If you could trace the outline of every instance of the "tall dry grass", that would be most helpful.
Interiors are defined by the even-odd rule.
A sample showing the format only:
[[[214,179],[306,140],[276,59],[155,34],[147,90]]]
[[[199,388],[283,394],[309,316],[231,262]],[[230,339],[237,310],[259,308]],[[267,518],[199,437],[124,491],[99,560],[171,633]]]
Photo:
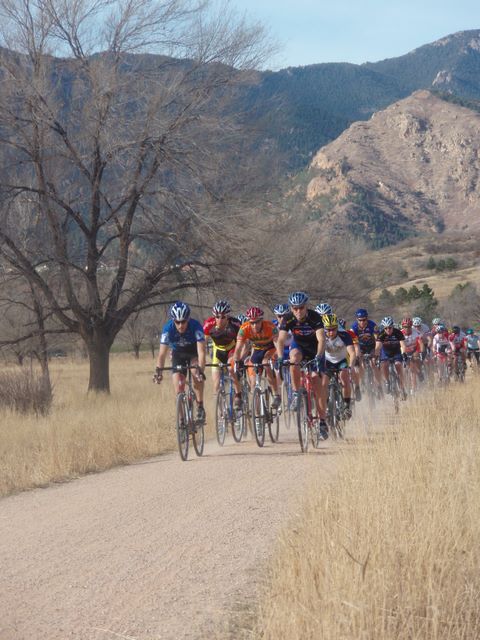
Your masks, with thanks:
[[[338,473],[330,484],[312,487],[301,514],[281,538],[266,589],[262,594],[256,637],[265,639],[392,640],[472,640],[480,637],[480,384],[478,380],[463,386],[453,386],[444,392],[432,393],[405,407],[396,427],[388,426],[385,432],[341,453]]]
[[[176,448],[174,396],[171,383],[167,376],[161,386],[152,384],[153,360],[144,353],[139,361],[128,355],[113,356],[111,364],[111,396],[86,394],[88,378],[88,363],[81,361],[68,361],[55,363],[50,367],[55,396],[49,416],[26,415],[7,409],[0,410],[0,495],[64,480],[91,472],[104,470],[119,464],[126,464]],[[212,418],[211,406],[207,402],[207,410]],[[212,393],[207,391],[207,400]]]

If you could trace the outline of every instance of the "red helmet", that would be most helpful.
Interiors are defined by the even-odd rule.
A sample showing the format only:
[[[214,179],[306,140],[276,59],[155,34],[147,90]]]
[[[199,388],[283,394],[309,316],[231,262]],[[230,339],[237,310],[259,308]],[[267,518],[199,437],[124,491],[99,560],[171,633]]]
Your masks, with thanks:
[[[264,315],[264,314],[263,310],[257,307],[251,307],[246,311],[246,315],[249,321],[253,321],[255,320],[262,319]]]
[[[405,317],[404,319],[403,317],[402,324],[401,322],[402,327],[410,328],[413,326],[413,322],[411,318],[409,317]]]

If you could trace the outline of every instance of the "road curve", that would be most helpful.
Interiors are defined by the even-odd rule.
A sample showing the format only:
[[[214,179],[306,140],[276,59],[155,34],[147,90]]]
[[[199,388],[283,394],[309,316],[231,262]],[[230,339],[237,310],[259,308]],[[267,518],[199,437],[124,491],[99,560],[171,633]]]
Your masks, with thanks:
[[[259,449],[252,441],[236,445],[230,439],[223,448],[207,442],[204,457],[183,463],[175,453],[66,483],[11,496],[0,501],[0,639],[5,640],[107,640],[118,638],[141,640],[208,638],[243,601],[254,595],[255,585],[281,526],[295,510],[311,472],[322,469],[327,476],[334,472],[337,448],[329,442],[306,456],[301,454],[294,432],[282,431],[282,442]]]

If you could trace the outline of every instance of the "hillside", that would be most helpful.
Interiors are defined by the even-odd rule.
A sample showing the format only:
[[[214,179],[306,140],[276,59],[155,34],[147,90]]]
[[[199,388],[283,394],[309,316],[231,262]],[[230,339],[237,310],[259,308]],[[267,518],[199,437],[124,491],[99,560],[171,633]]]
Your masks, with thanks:
[[[420,91],[373,115],[369,122],[356,122],[334,141],[320,150],[313,159],[308,170],[297,179],[289,195],[288,208],[300,202],[313,228],[345,230],[364,238],[372,248],[389,245],[420,232],[441,232],[455,229],[470,233],[480,230],[480,137],[480,116],[477,112],[441,99],[428,91]]]

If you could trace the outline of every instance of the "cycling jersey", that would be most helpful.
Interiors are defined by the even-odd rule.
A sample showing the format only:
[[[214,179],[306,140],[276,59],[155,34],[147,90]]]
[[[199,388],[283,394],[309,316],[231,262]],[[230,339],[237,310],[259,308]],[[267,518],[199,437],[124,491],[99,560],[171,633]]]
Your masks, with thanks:
[[[285,331],[290,331],[293,337],[291,348],[299,347],[308,351],[316,351],[318,343],[316,335],[316,331],[323,328],[322,316],[313,310],[308,309],[306,316],[303,320],[299,320],[293,316],[288,316],[282,320],[279,329]]]
[[[416,329],[412,329],[411,333],[408,336],[405,332],[405,330],[401,330],[405,338],[405,350],[407,354],[419,353],[421,350],[422,339],[422,335]]]
[[[260,331],[254,333],[252,325],[248,321],[241,325],[238,334],[237,339],[241,341],[250,341],[254,350],[268,350],[274,348],[274,339],[278,334],[278,330],[271,321],[263,320]]]
[[[433,339],[432,345],[432,349],[435,354],[445,354],[451,351],[451,345],[448,338],[448,335],[441,333],[436,333]]]
[[[377,340],[382,343],[382,357],[390,358],[396,356],[400,355],[401,352],[400,343],[405,341],[405,337],[401,331],[394,327],[392,332],[388,333],[384,330],[379,333]]]
[[[238,319],[231,317],[228,318],[228,322],[225,327],[221,328],[217,326],[215,317],[210,317],[204,322],[203,329],[206,336],[210,337],[216,348],[216,349],[228,351],[234,348],[237,335],[241,325],[240,321]]]
[[[360,347],[361,353],[370,353],[375,347],[376,338],[378,334],[378,328],[374,321],[368,320],[366,326],[360,326],[357,320],[352,325],[351,329],[358,338],[358,343]]]
[[[480,349],[480,336],[473,334],[475,335],[468,335],[466,338],[466,345],[469,350],[475,350]]]
[[[205,336],[201,323],[194,319],[189,319],[188,322],[187,327],[184,333],[180,333],[177,329],[173,320],[169,320],[164,326],[161,333],[160,344],[166,344],[174,351],[191,351],[191,348],[196,345],[196,343],[205,341]]]
[[[336,336],[334,338],[330,338],[328,333],[326,334],[325,347],[325,355],[326,361],[335,364],[339,363],[347,359],[347,346],[353,346],[353,341],[351,335],[345,331],[338,331]]]
[[[453,351],[458,351],[463,348],[464,344],[464,335],[460,334],[451,333],[448,338],[449,341],[451,345]]]

